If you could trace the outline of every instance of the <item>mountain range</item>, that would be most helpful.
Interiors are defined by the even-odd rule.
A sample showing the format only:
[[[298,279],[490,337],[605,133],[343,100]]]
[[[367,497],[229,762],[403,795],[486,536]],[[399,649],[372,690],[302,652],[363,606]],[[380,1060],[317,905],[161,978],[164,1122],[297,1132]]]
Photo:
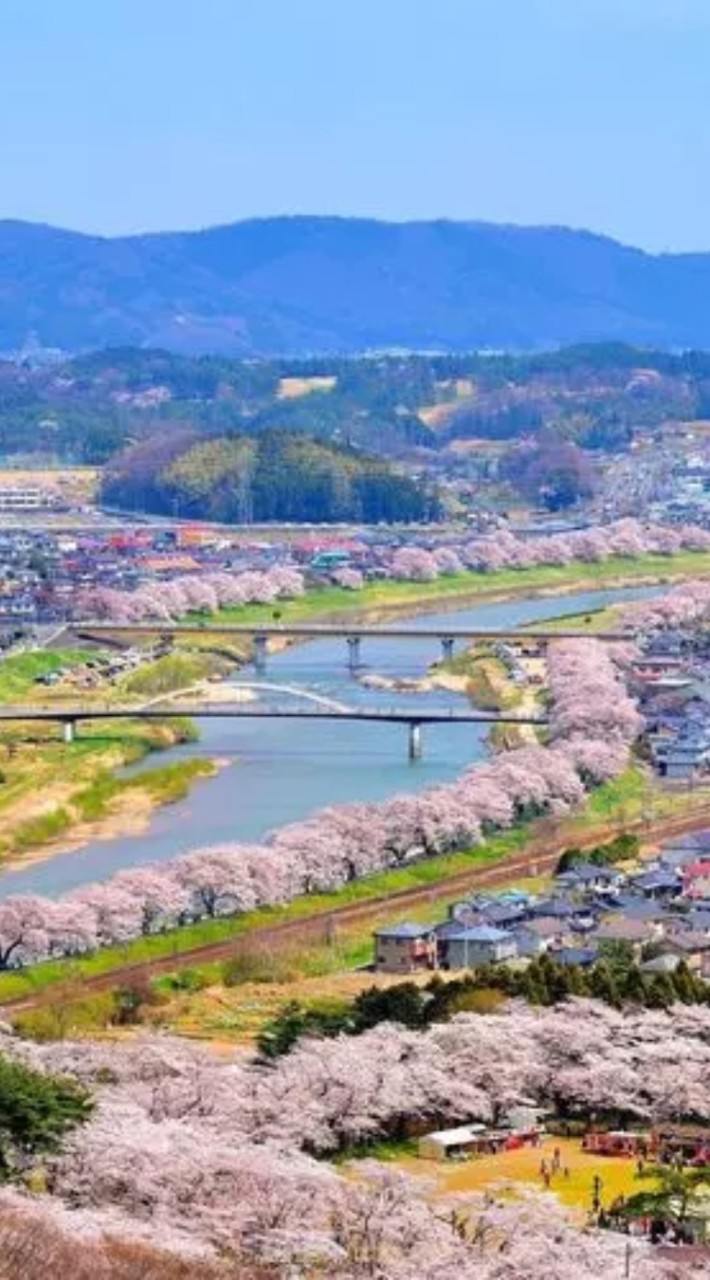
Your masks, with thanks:
[[[529,227],[443,221],[392,223],[356,218],[293,216],[256,219],[194,232],[170,232],[106,238],[17,221],[0,221],[0,352],[16,352],[28,342],[72,352],[122,345],[157,347],[193,354],[212,352],[240,356],[393,350],[545,349],[568,343],[611,339],[669,348],[710,347],[710,253],[653,255],[596,234],[556,227]]]

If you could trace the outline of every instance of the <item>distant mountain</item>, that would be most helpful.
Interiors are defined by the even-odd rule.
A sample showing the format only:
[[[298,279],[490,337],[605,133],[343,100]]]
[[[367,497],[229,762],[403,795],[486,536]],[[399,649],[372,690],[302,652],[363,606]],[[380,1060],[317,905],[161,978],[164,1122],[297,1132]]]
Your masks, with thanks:
[[[607,339],[666,347],[710,347],[710,254],[651,255],[584,231],[441,221],[397,224],[362,219],[300,216],[258,219],[196,232],[165,233],[108,239],[15,221],[0,222],[0,352],[18,351],[29,341],[71,352],[118,345],[161,347],[187,353],[216,352],[238,356],[362,351],[370,349],[467,350],[478,348],[530,349]]]

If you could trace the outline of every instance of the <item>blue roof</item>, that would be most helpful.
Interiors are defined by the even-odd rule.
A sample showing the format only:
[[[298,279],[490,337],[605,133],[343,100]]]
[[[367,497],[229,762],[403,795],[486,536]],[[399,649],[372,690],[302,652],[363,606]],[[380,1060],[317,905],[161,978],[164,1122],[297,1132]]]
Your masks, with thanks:
[[[575,965],[584,966],[593,964],[598,959],[598,954],[595,950],[587,948],[564,948],[549,953],[551,957],[559,963],[565,965]]]
[[[575,907],[569,902],[562,898],[551,897],[551,898],[536,901],[531,908],[535,916],[547,916],[566,917],[575,914]]]
[[[680,882],[677,876],[670,871],[663,869],[664,870],[653,871],[640,875],[634,879],[633,884],[639,888],[649,890],[665,888],[674,888],[679,887]]]
[[[375,931],[376,937],[405,938],[415,939],[432,933],[432,926],[424,924],[402,923],[400,924],[382,928]]]
[[[465,940],[469,942],[488,943],[492,943],[506,940],[510,941],[510,935],[503,931],[492,927],[484,925],[472,928],[464,929],[453,935],[449,935],[449,940]]]

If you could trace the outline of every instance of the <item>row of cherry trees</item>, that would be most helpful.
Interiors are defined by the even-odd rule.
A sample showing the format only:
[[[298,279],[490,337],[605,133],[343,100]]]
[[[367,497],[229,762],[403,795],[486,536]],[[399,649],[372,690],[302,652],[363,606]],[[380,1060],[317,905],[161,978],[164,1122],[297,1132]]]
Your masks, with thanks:
[[[374,804],[346,804],[325,809],[308,819],[286,825],[263,844],[228,844],[195,850],[169,862],[119,872],[107,882],[82,887],[54,901],[37,895],[20,895],[0,901],[0,967],[14,967],[52,956],[78,954],[206,917],[226,916],[286,902],[299,895],[338,889],[357,878],[423,858],[474,846],[491,832],[541,814],[561,815],[582,803],[586,788],[608,780],[624,769],[630,744],[642,725],[610,655],[600,641],[583,639],[550,645],[551,705],[550,746],[532,745],[498,755],[489,762],[472,767],[453,783]]]
[[[130,1042],[35,1045],[6,1038],[4,1049],[48,1070],[76,1075],[97,1090],[97,1107],[87,1125],[76,1131],[51,1170],[51,1188],[57,1200],[72,1205],[86,1226],[114,1213],[114,1231],[146,1233],[175,1250],[228,1249],[239,1257],[293,1268],[285,1274],[309,1274],[305,1259],[318,1275],[413,1280],[448,1265],[471,1280],[578,1276],[582,1280],[623,1273],[624,1240],[609,1233],[580,1232],[551,1197],[497,1203],[459,1196],[450,1202],[425,1199],[426,1190],[374,1166],[360,1166],[360,1177],[345,1179],[321,1158],[366,1138],[401,1133],[409,1120],[434,1126],[475,1119],[488,1123],[509,1107],[528,1102],[582,1116],[612,1112],[646,1123],[681,1118],[706,1122],[710,1119],[710,1010],[700,1006],[674,1008],[670,1014],[640,1010],[621,1013],[594,1002],[575,1000],[550,1010],[514,1004],[493,1015],[462,1014],[423,1033],[385,1024],[357,1038],[304,1042],[273,1065],[219,1057],[166,1036]],[[672,1275],[639,1243],[638,1274],[653,1280]]]
[[[649,552],[671,556],[685,550],[710,550],[710,532],[690,526],[676,527],[645,525],[630,518],[599,528],[521,540],[506,530],[474,539],[454,540],[431,551],[410,545],[380,556],[380,570],[393,580],[429,581],[467,571],[488,572],[504,569],[522,569],[544,565],[564,565],[576,560],[588,563],[601,562],[613,556],[637,557]],[[195,612],[213,613],[222,608],[255,603],[270,603],[302,594],[305,585],[301,572],[285,564],[265,571],[200,573],[181,575],[168,582],[152,582],[130,592],[107,588],[92,588],[77,597],[76,617],[89,617],[123,623],[153,619],[167,621]],[[365,585],[365,578],[359,570],[345,567],[332,574],[335,582],[347,589],[357,591]]]
[[[632,519],[624,519],[605,526],[560,534],[522,539],[506,530],[497,530],[494,534],[463,541],[454,541],[431,552],[420,548],[402,547],[391,556],[390,571],[394,578],[431,581],[442,575],[456,574],[468,570],[487,572],[505,569],[522,569],[545,565],[564,565],[573,561],[600,562],[615,556],[638,557],[648,552],[671,556],[685,550],[697,551],[710,549],[710,533],[698,527],[645,524]]]
[[[680,628],[691,628],[710,619],[710,583],[706,580],[698,580],[682,584],[665,594],[650,600],[636,602],[625,607],[623,611],[623,623],[644,631]]]
[[[155,581],[130,592],[106,587],[91,588],[77,597],[76,616],[126,623],[155,619],[165,621],[182,617],[192,612],[215,613],[221,609],[256,603],[267,604],[301,595],[304,591],[303,575],[297,569],[283,565],[266,570],[235,573],[225,571],[179,575],[169,581]]]

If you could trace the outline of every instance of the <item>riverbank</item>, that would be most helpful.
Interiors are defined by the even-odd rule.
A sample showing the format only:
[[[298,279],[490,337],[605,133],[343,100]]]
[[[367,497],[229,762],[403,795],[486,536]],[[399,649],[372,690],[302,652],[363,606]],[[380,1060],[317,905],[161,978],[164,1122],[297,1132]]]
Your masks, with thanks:
[[[614,557],[595,563],[572,561],[565,565],[547,565],[526,569],[482,573],[470,572],[439,578],[432,582],[386,581],[368,584],[358,592],[332,586],[312,589],[297,599],[266,605],[248,605],[225,609],[210,619],[210,625],[218,625],[219,621],[252,625],[283,624],[312,621],[331,623],[363,621],[377,623],[412,615],[487,603],[503,603],[521,598],[545,598],[610,588],[649,586],[677,582],[685,578],[710,576],[710,552],[682,552],[674,556],[647,554],[637,557]]]
[[[6,872],[81,848],[92,840],[109,840],[146,831],[155,808],[184,798],[193,782],[216,772],[216,764],[208,760],[183,760],[132,777],[118,777],[121,770],[154,753],[165,751],[196,737],[190,722],[178,716],[164,722],[124,721],[91,722],[71,744],[63,743],[55,724],[4,724],[0,736],[0,863]],[[81,649],[48,652],[37,651],[9,656],[0,663],[0,703],[60,707],[67,698],[76,702],[77,693],[70,679],[92,657]],[[81,690],[82,702],[103,705],[140,691],[129,686],[140,674],[135,672],[117,688],[100,679],[90,690]],[[162,688],[167,672],[157,661],[140,672],[149,686],[153,677]],[[195,675],[195,664],[190,660],[186,665],[178,663],[177,673]],[[49,685],[40,682],[57,676],[57,683]],[[202,675],[206,669],[202,662],[197,669]]]
[[[256,960],[307,976],[361,966],[371,959],[373,929],[404,919],[417,921],[435,919],[452,902],[475,889],[500,888],[550,874],[565,847],[592,847],[622,830],[638,833],[647,852],[660,841],[710,823],[710,789],[699,789],[691,796],[660,792],[637,767],[593,793],[583,811],[560,822],[542,818],[493,839],[471,851],[424,860],[409,867],[356,881],[339,891],[299,898],[284,907],[260,910],[225,919],[215,919],[139,939],[121,948],[108,948],[87,957],[44,963],[19,972],[0,974],[0,1001],[8,1016],[52,1003],[52,989],[61,988],[63,1005],[91,998],[95,994],[133,983],[144,985],[163,974],[201,973],[207,981],[218,981],[224,962],[236,958],[244,962],[245,982]]]

